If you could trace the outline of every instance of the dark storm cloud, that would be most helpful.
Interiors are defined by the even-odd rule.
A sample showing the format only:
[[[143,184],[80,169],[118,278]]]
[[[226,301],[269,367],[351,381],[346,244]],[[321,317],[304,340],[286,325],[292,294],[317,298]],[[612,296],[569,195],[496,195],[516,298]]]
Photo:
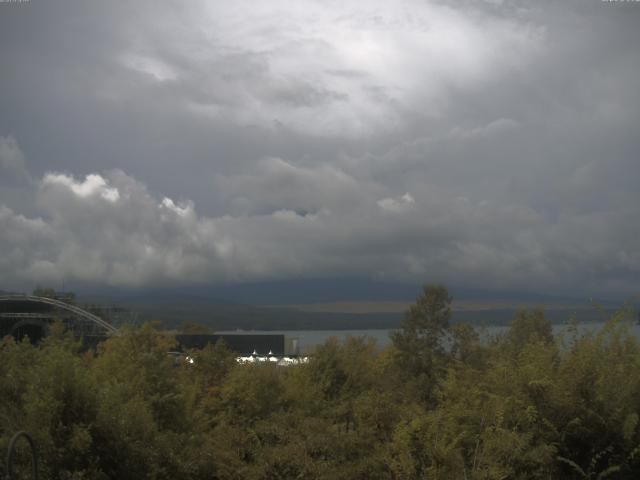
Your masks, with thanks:
[[[64,278],[120,284],[196,281],[234,281],[343,274],[416,281],[435,277],[457,284],[576,291],[638,292],[639,284],[640,165],[637,132],[640,119],[638,28],[640,6],[619,2],[313,2],[138,2],[119,7],[83,2],[0,4],[0,60],[6,67],[0,77],[0,239],[3,271],[25,281]]]

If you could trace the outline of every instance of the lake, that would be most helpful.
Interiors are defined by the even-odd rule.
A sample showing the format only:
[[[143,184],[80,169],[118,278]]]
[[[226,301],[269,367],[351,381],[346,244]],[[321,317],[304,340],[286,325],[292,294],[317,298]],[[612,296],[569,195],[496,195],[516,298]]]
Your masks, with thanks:
[[[350,337],[370,337],[376,340],[377,345],[384,347],[391,343],[389,335],[394,330],[388,329],[363,329],[359,330],[264,330],[228,330],[215,332],[219,334],[283,334],[288,338],[298,338],[298,343],[302,352],[310,352],[315,346],[323,343],[330,338],[334,337],[342,341]],[[487,339],[505,332],[510,327],[506,326],[490,326],[485,326],[475,327],[482,338]],[[580,333],[597,330],[603,326],[604,322],[595,322],[591,323],[580,323],[577,327]],[[554,334],[559,335],[568,330],[569,326],[566,324],[555,324],[553,327]],[[632,324],[632,330],[636,338],[640,339],[640,325]]]

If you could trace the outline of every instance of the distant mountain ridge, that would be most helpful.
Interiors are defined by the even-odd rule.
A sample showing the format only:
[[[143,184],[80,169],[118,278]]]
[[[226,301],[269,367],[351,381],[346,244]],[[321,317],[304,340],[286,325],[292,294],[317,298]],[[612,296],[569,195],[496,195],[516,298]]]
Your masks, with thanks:
[[[204,324],[215,330],[228,329],[358,329],[381,328],[394,328],[400,325],[404,310],[402,306],[411,304],[421,290],[421,286],[396,283],[385,283],[354,279],[316,279],[310,280],[253,283],[235,285],[201,285],[177,288],[133,289],[106,289],[81,292],[78,297],[81,302],[96,303],[109,303],[137,311],[141,320],[158,320],[170,328],[177,328],[185,320]],[[547,311],[549,318],[556,323],[566,321],[574,311],[585,321],[601,320],[602,315],[589,307],[589,300],[533,293],[485,291],[477,289],[452,287],[450,291],[454,299],[453,322],[463,321],[478,324],[505,324],[511,320],[516,310],[544,305],[553,305]],[[345,308],[318,308],[318,305],[331,304],[370,304],[371,309]],[[376,303],[380,305],[394,303],[398,308],[380,308]],[[608,309],[610,304],[602,303]]]
[[[262,329],[266,330],[287,329],[353,329],[394,328],[400,325],[405,311],[420,293],[421,285],[344,278],[340,279],[311,279],[248,283],[232,285],[200,285],[154,288],[121,288],[83,285],[73,289],[80,304],[112,305],[135,311],[140,321],[159,321],[168,328],[177,328],[185,321],[201,323],[215,330],[230,329]],[[453,286],[448,289],[454,300],[452,321],[486,325],[509,323],[517,309],[544,306],[548,317],[555,323],[564,322],[574,313],[582,321],[604,320],[603,314],[590,306],[590,299],[528,292],[485,290]],[[599,303],[607,310],[622,304],[605,301]]]
[[[79,287],[73,289],[80,295],[91,297],[103,296],[131,300],[135,297],[164,296],[170,297],[191,296],[196,302],[198,298],[214,299],[219,303],[251,305],[275,305],[317,303],[348,301],[413,301],[420,294],[422,285],[396,282],[383,282],[357,278],[340,278],[338,279],[303,279],[218,285],[212,284],[203,284],[175,287],[154,287],[132,288],[100,287]],[[483,289],[448,285],[449,291],[454,299],[463,300],[550,302],[557,303],[580,303],[587,302],[589,298],[544,293]],[[596,299],[602,303],[609,303],[609,299]]]

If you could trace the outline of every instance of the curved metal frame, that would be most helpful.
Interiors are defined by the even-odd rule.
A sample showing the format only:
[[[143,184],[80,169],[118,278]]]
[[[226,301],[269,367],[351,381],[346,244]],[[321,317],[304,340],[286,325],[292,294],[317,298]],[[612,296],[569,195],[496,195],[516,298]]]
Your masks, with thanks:
[[[116,333],[117,329],[110,324],[99,317],[78,307],[52,298],[27,295],[6,295],[4,296],[0,296],[0,302],[10,300],[29,301],[51,305],[63,309],[95,323],[106,330],[110,334]]]
[[[37,452],[34,441],[29,433],[25,431],[18,431],[12,438],[8,447],[6,459],[6,464],[7,480],[13,480],[13,457],[15,450],[15,446],[20,437],[24,437],[30,446],[31,450],[31,461],[33,478],[37,480],[38,478],[38,463]]]

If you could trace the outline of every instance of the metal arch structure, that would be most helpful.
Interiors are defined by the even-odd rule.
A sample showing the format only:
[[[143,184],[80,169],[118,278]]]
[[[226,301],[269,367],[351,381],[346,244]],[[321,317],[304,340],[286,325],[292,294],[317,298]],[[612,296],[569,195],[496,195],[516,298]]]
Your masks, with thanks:
[[[30,450],[32,477],[34,480],[38,480],[39,476],[38,467],[38,458],[36,446],[31,434],[25,431],[18,431],[11,439],[7,450],[6,461],[6,466],[5,470],[7,475],[7,480],[13,480],[17,477],[14,476],[14,460],[16,449],[16,443],[20,438],[24,438],[30,448]]]
[[[88,328],[80,329],[83,333],[87,333],[92,336],[110,336],[118,332],[115,327],[98,316],[74,305],[52,298],[29,295],[2,295],[0,298],[0,305],[4,302],[30,302],[41,305],[46,305],[72,315],[74,317],[81,320]],[[18,324],[22,321],[31,321],[35,322],[39,319],[46,319],[50,321],[54,318],[59,318],[61,315],[53,315],[52,312],[39,313],[29,312],[11,312],[9,313],[0,313],[0,319],[5,318],[10,318],[13,320],[18,320]]]

